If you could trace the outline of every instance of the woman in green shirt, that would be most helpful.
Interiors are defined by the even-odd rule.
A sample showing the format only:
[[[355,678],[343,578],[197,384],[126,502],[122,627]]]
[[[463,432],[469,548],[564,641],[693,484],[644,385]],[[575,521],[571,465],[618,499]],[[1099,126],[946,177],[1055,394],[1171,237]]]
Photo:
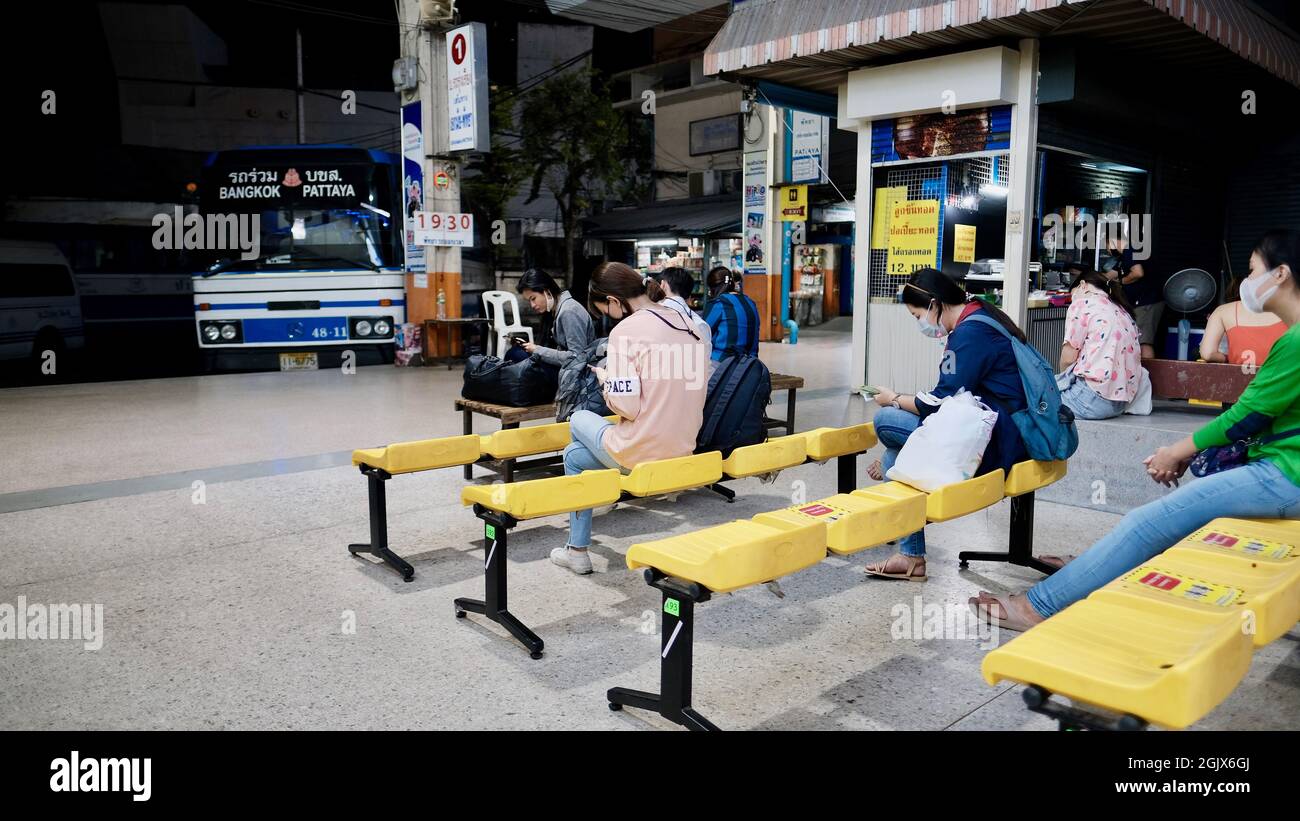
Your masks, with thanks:
[[[1004,627],[1024,631],[1142,564],[1218,517],[1257,518],[1300,518],[1300,438],[1299,434],[1249,448],[1249,464],[1201,478],[1164,497],[1128,512],[1111,532],[1078,557],[1021,596],[995,596],[983,591],[969,602]],[[1278,315],[1288,328],[1237,403],[1193,435],[1160,449],[1143,461],[1150,478],[1167,487],[1175,487],[1196,454],[1205,448],[1300,429],[1300,250],[1300,234],[1292,231],[1270,231],[1260,240],[1250,258],[1251,275],[1241,285],[1242,304],[1253,313],[1268,311]]]

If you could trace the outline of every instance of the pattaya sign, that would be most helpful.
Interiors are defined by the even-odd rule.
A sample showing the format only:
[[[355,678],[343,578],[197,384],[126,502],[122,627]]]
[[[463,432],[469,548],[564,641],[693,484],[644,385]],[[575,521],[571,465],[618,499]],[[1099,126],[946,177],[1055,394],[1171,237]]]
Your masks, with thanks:
[[[940,203],[936,198],[928,200],[901,201],[894,204],[890,219],[886,266],[887,273],[891,275],[909,275],[918,269],[936,266],[939,238],[938,228]]]
[[[330,200],[354,203],[369,192],[366,169],[359,167],[298,167],[283,168],[252,168],[224,173],[215,179],[217,199],[222,202],[254,200],[289,203]]]

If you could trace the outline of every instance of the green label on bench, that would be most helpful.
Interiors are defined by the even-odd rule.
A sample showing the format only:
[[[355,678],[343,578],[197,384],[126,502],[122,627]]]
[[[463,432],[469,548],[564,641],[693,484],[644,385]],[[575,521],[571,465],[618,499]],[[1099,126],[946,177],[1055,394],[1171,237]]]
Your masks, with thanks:
[[[491,539],[495,539],[495,529],[494,525],[486,524],[485,527],[485,534],[486,538]]]
[[[664,607],[664,612],[676,617],[680,615],[680,602],[675,599],[669,598],[665,600]]]

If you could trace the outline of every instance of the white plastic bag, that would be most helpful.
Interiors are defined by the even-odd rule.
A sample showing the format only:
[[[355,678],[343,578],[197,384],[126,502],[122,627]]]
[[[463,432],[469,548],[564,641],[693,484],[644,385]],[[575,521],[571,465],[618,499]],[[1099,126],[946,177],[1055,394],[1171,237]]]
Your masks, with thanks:
[[[929,492],[946,485],[970,479],[975,475],[991,437],[998,414],[964,389],[941,401],[939,410],[925,418],[920,427],[910,435],[902,448],[894,465],[885,475],[888,479],[902,482],[920,490]]]
[[[1151,415],[1153,405],[1152,386],[1149,371],[1141,367],[1141,374],[1140,385],[1138,393],[1125,409],[1125,413],[1136,415]]]

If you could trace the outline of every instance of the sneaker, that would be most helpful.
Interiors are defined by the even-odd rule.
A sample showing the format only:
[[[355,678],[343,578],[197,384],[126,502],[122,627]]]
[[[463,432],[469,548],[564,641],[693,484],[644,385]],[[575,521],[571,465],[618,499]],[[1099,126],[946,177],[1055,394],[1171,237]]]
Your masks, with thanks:
[[[593,573],[592,563],[587,550],[579,550],[573,549],[567,546],[553,549],[550,554],[551,561],[555,564],[569,569],[580,576]]]

